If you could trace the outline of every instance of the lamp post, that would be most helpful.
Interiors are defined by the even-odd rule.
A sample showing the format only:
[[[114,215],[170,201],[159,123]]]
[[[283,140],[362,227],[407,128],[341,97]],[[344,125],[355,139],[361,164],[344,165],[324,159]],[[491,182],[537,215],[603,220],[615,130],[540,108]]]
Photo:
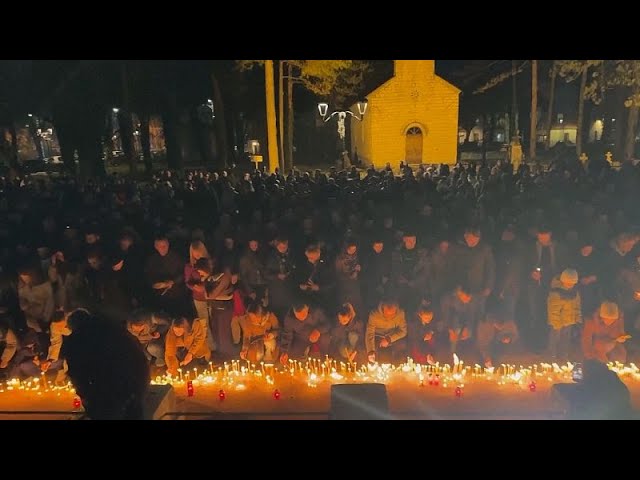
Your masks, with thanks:
[[[329,105],[326,103],[318,103],[318,111],[325,124],[327,122],[336,116],[337,122],[338,135],[342,143],[342,153],[343,169],[344,167],[344,155],[346,151],[346,137],[345,118],[349,115],[357,120],[362,121],[367,110],[368,101],[365,99],[357,102],[358,113],[355,113],[350,110],[336,110],[329,114]]]

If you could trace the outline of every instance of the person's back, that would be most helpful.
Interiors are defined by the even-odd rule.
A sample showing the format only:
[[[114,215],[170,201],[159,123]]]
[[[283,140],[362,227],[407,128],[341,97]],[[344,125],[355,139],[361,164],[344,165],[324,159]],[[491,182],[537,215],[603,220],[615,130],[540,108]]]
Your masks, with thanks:
[[[143,420],[144,399],[148,388],[150,376],[148,363],[142,350],[136,339],[128,334],[126,330],[110,324],[106,321],[95,318],[74,327],[64,346],[68,368],[68,374],[82,401],[89,418],[96,420],[108,419],[129,420]]]

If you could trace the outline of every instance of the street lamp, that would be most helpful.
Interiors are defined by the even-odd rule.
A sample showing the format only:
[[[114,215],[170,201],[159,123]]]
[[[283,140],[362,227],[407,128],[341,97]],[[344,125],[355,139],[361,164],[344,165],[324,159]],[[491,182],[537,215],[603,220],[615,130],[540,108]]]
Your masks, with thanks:
[[[324,123],[328,122],[331,118],[336,117],[337,119],[338,135],[342,142],[342,147],[343,155],[346,150],[346,138],[345,120],[348,115],[360,121],[362,121],[367,110],[368,101],[365,99],[357,102],[358,113],[357,114],[349,110],[336,110],[329,114],[329,105],[326,103],[318,103],[318,111]]]

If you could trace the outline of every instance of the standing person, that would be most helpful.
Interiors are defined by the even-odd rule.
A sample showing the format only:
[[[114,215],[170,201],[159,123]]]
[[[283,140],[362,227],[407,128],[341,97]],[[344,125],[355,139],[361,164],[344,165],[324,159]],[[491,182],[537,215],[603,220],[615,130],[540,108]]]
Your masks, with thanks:
[[[394,282],[395,291],[399,297],[400,305],[404,311],[414,312],[418,305],[423,300],[431,300],[427,282],[428,280],[428,259],[426,250],[417,248],[417,239],[416,234],[411,231],[407,231],[403,233],[402,242],[400,249],[392,254],[392,274]]]
[[[520,295],[522,271],[523,266],[522,257],[523,252],[520,244],[517,238],[515,227],[509,224],[502,232],[498,248],[496,250],[496,288],[494,297],[497,303],[496,309],[500,312],[499,316],[501,320],[507,322],[516,320],[516,308]]]
[[[279,330],[279,325],[278,320],[273,313],[268,311],[260,302],[256,301],[248,305],[246,314],[238,318],[238,322],[241,330],[242,340],[242,348],[240,352],[240,358],[244,360],[248,360],[255,363],[263,360],[267,362],[273,362],[277,346],[277,341]]]
[[[266,262],[265,272],[269,293],[269,302],[270,308],[278,318],[283,318],[293,301],[293,278],[295,270],[295,263],[290,255],[288,239],[281,237],[277,237],[274,243],[275,248],[269,255]],[[298,290],[298,284],[295,289]]]
[[[363,301],[361,292],[360,275],[362,269],[358,253],[358,246],[354,240],[347,240],[343,249],[336,259],[337,289],[337,300],[339,304],[349,303],[356,308],[356,311],[362,311],[363,305]]]
[[[286,364],[290,358],[298,360],[308,357],[323,357],[329,353],[330,335],[330,326],[323,311],[318,308],[312,308],[303,301],[295,302],[284,318],[280,349],[280,360],[282,364]]]
[[[482,234],[479,228],[472,226],[468,226],[465,230],[463,241],[458,252],[460,262],[458,268],[457,273],[462,281],[470,288],[470,292],[476,299],[476,307],[480,316],[484,314],[486,300],[493,291],[495,286],[495,277],[496,267],[495,260],[491,246],[486,241],[482,243]]]
[[[322,257],[322,252],[318,244],[311,244],[306,247],[305,252],[306,261],[301,264],[296,270],[296,283],[299,289],[298,295],[308,304],[313,307],[334,308],[335,301],[334,278],[333,273]]]
[[[196,240],[190,243],[189,252],[189,262],[184,267],[184,279],[186,287],[192,292],[193,301],[195,312],[198,318],[208,318],[206,294],[200,273],[197,270],[195,266],[200,259],[209,259],[210,257],[206,247],[202,241]]]
[[[234,276],[228,268],[219,267],[215,258],[202,258],[196,262],[195,268],[201,278],[205,293],[205,298],[207,302],[207,316],[203,319],[208,323],[212,341],[215,345],[215,352],[224,359],[238,354],[233,344],[231,326],[234,308],[234,294],[235,286],[233,282]]]
[[[170,250],[170,242],[165,234],[157,234],[154,243],[155,252],[148,258],[145,269],[145,275],[152,292],[150,299],[151,306],[158,311],[164,311],[172,315],[181,315],[188,309],[186,289],[184,285],[184,264],[177,253]]]
[[[49,281],[45,281],[43,276],[38,267],[24,267],[18,270],[19,278],[18,289],[18,293],[20,308],[24,313],[26,321],[28,327],[38,332],[42,332],[47,330],[55,309],[55,302],[52,285]]]
[[[546,304],[553,278],[564,270],[566,261],[566,257],[562,246],[554,240],[551,228],[545,225],[538,227],[535,244],[528,250],[526,258],[527,263],[523,268],[524,273],[528,276],[527,283],[528,302],[530,318],[527,327],[523,333],[528,340],[529,346],[533,351],[539,353],[544,349],[543,345],[547,330],[547,311]]]
[[[125,289],[131,297],[134,308],[140,307],[146,300],[146,296],[147,290],[144,283],[144,258],[141,249],[141,241],[138,234],[131,229],[125,229],[120,236],[118,243],[117,255],[123,260],[122,275]]]
[[[567,360],[570,354],[571,335],[574,325],[582,322],[581,298],[577,287],[578,279],[578,273],[572,269],[566,269],[558,276],[553,279],[548,299],[548,323],[551,329],[549,339],[549,351],[553,359],[563,362]]]
[[[445,234],[441,234],[435,248],[431,253],[429,257],[429,280],[431,285],[433,309],[440,310],[441,303],[444,297],[455,288],[455,276],[454,267],[455,253],[453,247]]]
[[[402,359],[406,355],[407,347],[406,343],[407,329],[407,324],[404,310],[400,308],[398,302],[394,299],[388,297],[382,299],[377,310],[371,312],[367,323],[365,337],[366,348],[369,362],[373,363],[377,361],[384,363],[389,362],[396,362]]]
[[[582,346],[583,354],[585,359],[594,359],[604,363],[617,361],[625,364],[627,353],[624,344],[631,336],[625,333],[624,317],[617,304],[612,302],[602,302],[597,310],[586,320],[582,334]]]
[[[67,260],[63,252],[59,251],[52,255],[50,265],[48,271],[48,276],[53,288],[55,303],[55,308],[61,310],[69,312],[81,306],[80,294],[82,285],[83,275],[81,270],[78,265]]]
[[[241,289],[244,295],[252,301],[258,301],[267,306],[268,302],[267,295],[267,289],[265,277],[265,261],[262,249],[259,241],[256,235],[250,235],[247,251],[241,257],[239,261],[239,280]]]
[[[579,286],[582,302],[582,312],[583,318],[590,318],[600,305],[601,289],[601,281],[602,259],[599,253],[594,248],[594,242],[587,237],[581,236],[580,250],[575,262],[575,266],[580,279]]]
[[[334,358],[349,362],[353,362],[357,361],[364,362],[366,359],[364,344],[364,325],[357,316],[355,309],[351,304],[345,303],[337,310],[337,322],[331,331],[331,338],[330,355]]]
[[[361,275],[364,294],[366,313],[376,308],[381,297],[385,295],[389,286],[391,277],[391,256],[384,242],[381,238],[376,237],[371,243],[371,248],[365,256],[362,267],[362,273]]]

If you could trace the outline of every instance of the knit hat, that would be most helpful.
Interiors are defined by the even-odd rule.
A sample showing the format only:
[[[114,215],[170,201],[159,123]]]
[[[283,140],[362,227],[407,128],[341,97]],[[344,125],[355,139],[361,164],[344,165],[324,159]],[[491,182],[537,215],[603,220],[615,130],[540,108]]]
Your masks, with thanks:
[[[600,307],[599,313],[601,318],[615,320],[619,318],[619,309],[616,303],[610,302],[603,302]]]
[[[578,274],[576,270],[572,269],[565,269],[562,273],[560,277],[560,281],[564,283],[571,284],[577,284],[578,280]]]

